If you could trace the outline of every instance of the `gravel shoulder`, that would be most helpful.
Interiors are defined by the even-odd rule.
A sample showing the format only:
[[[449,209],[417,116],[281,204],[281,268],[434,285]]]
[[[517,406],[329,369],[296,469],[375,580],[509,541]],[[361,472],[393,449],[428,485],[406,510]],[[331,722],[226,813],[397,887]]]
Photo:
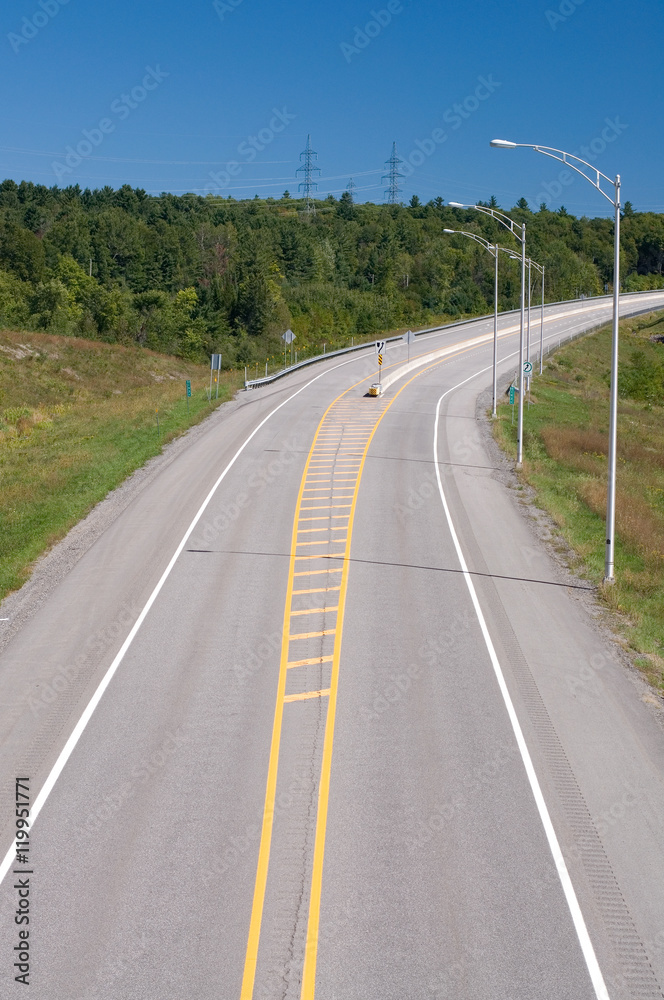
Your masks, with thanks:
[[[90,511],[88,515],[70,530],[66,536],[36,560],[30,578],[19,590],[11,593],[0,603],[0,619],[9,619],[0,623],[0,653],[11,640],[33,617],[68,573],[110,526],[160,473],[170,465],[188,448],[219,422],[224,420],[243,404],[239,392],[234,399],[218,407],[203,421],[193,426],[163,447],[162,452],[137,469],[122,484],[112,491]]]
[[[569,546],[552,516],[538,504],[537,491],[524,481],[515,470],[512,462],[495,440],[490,415],[492,390],[488,388],[477,396],[476,411],[476,422],[495,469],[494,477],[509,490],[515,505],[528,525],[535,542],[543,547],[555,565],[561,582],[575,589],[576,598],[586,612],[587,618],[602,640],[609,643],[628,675],[640,700],[651,707],[660,726],[664,729],[664,698],[645,678],[635,662],[636,654],[630,647],[621,633],[621,617],[602,604],[597,588],[571,568],[577,556]],[[508,378],[498,382],[498,397],[506,393],[512,381]]]

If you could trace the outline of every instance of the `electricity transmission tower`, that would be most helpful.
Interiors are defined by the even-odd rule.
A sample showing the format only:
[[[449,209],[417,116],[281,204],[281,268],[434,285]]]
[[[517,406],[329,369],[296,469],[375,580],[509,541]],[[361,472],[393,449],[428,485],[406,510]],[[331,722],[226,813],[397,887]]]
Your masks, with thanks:
[[[397,155],[397,145],[394,141],[391,158],[385,161],[385,165],[389,167],[389,172],[382,176],[382,180],[387,181],[389,186],[384,193],[389,204],[397,204],[400,199],[401,190],[399,186],[399,181],[405,179],[403,174],[399,171],[399,167],[402,162]]]
[[[314,161],[318,159],[318,154],[312,150],[310,136],[308,134],[306,149],[299,155],[302,165],[297,169],[296,174],[304,173],[304,180],[299,185],[298,190],[303,192],[306,203],[306,212],[315,212],[315,207],[312,200],[312,193],[316,191],[318,187],[317,183],[313,178],[315,174],[321,175],[320,167],[314,166]]]
[[[351,177],[348,184],[346,189],[350,196],[350,200],[354,203],[354,193],[356,189],[356,185],[352,177]]]

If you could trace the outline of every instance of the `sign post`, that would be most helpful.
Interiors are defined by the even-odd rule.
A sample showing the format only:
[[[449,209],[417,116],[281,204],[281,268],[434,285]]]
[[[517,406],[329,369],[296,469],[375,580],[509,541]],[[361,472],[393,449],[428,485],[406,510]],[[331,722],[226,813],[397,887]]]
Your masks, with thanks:
[[[385,347],[386,342],[384,341],[377,341],[375,347],[378,358],[378,382],[380,390],[382,391],[381,374],[382,370],[383,358],[383,354]]]
[[[189,400],[191,396],[191,381],[186,379],[186,394],[187,406],[188,418],[190,413],[189,404]]]
[[[292,365],[292,358],[293,348],[292,346],[293,342],[296,338],[296,336],[290,328],[281,336],[285,344],[286,345],[290,345],[291,359],[291,367]],[[284,368],[286,368],[286,346],[284,352]]]
[[[530,391],[530,377],[532,373],[533,369],[533,364],[529,360],[524,362],[523,369],[524,376],[526,380],[526,388],[529,393]]]
[[[209,397],[210,403],[212,398],[212,383],[213,373],[218,373],[215,375],[216,389],[216,398],[218,398],[218,374],[221,369],[222,354],[211,354],[211,369],[210,384]]]
[[[407,342],[408,348],[408,362],[410,357],[410,346],[415,340],[415,336],[412,330],[408,330],[403,339]]]

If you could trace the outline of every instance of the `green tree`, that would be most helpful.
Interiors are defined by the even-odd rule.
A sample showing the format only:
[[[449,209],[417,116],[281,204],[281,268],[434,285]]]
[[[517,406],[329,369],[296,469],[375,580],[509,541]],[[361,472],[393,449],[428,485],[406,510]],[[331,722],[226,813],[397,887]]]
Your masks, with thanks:
[[[0,228],[0,267],[13,273],[22,281],[37,282],[42,278],[45,266],[45,255],[43,243],[35,234],[12,222],[6,222]]]

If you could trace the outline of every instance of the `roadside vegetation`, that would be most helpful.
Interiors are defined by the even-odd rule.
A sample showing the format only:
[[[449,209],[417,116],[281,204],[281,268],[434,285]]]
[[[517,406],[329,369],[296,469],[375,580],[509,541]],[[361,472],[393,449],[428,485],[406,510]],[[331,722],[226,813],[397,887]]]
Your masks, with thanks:
[[[638,664],[654,686],[664,693],[664,321],[660,313],[623,321],[620,326],[616,571],[617,581],[613,586],[602,585],[604,567],[611,331],[610,326],[560,349],[545,359],[544,375],[532,380],[532,403],[524,412],[524,479],[536,490],[536,503],[552,515],[569,547],[575,552],[573,570],[598,585],[602,602],[617,613],[618,628],[636,654]],[[516,432],[509,403],[501,404],[495,428],[496,439],[511,454],[516,455]]]
[[[348,345],[352,338],[375,337],[392,330],[431,325],[490,312],[493,305],[494,276],[491,256],[471,239],[445,233],[445,229],[473,231],[493,243],[511,240],[501,225],[483,213],[450,208],[440,196],[423,205],[415,194],[409,204],[354,204],[350,193],[315,201],[315,214],[286,190],[281,197],[240,201],[218,195],[152,195],[128,185],[91,191],[74,185],[64,189],[8,180],[0,182],[0,323],[10,329],[27,329],[145,347],[201,363],[212,352],[222,353],[224,367],[264,370],[266,361],[276,366],[283,357],[282,333],[290,326],[296,335],[294,346],[299,359]],[[562,207],[554,212],[521,199],[509,212],[516,222],[527,222],[530,256],[546,268],[546,301],[600,294],[613,280],[613,220],[606,218],[575,218]],[[664,215],[636,212],[628,201],[623,208],[621,267],[625,292],[664,287]],[[506,258],[499,269],[499,309],[519,307],[520,264]],[[494,197],[486,206],[499,207]]]
[[[35,559],[60,538],[114,488],[161,449],[163,444],[206,416],[218,400],[208,401],[210,367],[154,353],[146,349],[45,334],[0,332],[0,598],[23,584]],[[240,384],[238,376],[222,372],[218,404],[227,399]],[[186,380],[190,379],[192,392],[187,411]]]

